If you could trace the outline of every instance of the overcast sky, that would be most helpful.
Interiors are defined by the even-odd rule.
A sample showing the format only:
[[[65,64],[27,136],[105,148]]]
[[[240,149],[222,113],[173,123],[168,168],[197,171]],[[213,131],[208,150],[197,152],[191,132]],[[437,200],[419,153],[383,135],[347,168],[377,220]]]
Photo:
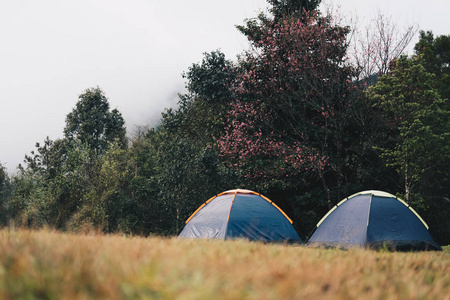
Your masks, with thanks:
[[[98,86],[104,91],[112,108],[117,108],[123,115],[129,133],[133,133],[135,126],[154,125],[165,108],[176,106],[177,93],[183,92],[185,82],[181,75],[192,64],[201,61],[203,53],[220,49],[231,61],[248,46],[245,38],[235,29],[235,25],[242,25],[245,18],[252,18],[268,7],[265,0],[176,0],[168,1],[146,0],[75,0],[71,1],[51,0],[0,0],[0,162],[12,173],[25,156],[33,150],[36,142],[41,142],[48,136],[53,140],[62,138],[66,115],[72,110],[81,94],[88,88]],[[420,29],[431,30],[437,35],[450,34],[450,0],[432,0],[426,1],[408,0],[334,0],[334,5],[339,5],[343,13],[357,15],[361,22],[371,20],[378,9],[391,17],[401,26],[418,22]],[[417,36],[412,43],[417,42]]]

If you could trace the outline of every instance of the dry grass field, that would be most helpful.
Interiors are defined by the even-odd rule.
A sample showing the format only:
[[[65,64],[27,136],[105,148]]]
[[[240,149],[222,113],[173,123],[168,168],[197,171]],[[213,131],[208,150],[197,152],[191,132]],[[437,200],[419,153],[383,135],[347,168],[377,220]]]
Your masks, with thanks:
[[[448,249],[442,252],[393,253],[364,250],[343,251],[339,250],[312,249],[301,246],[295,246],[254,243],[241,240],[235,241],[183,240],[173,238],[147,238],[92,234],[82,235],[66,234],[50,231],[33,231],[2,229],[0,233],[0,299],[7,299],[313,299],[450,299],[450,253]]]

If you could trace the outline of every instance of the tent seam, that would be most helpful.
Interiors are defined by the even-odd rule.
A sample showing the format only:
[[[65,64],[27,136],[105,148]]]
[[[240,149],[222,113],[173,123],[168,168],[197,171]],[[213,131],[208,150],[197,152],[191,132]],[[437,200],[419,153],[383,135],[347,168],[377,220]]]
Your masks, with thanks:
[[[371,193],[370,196],[369,209],[368,207],[367,221],[365,237],[364,245],[367,245],[367,243],[368,237],[367,239],[368,230],[370,215],[372,201],[373,197],[373,193]]]
[[[233,199],[232,199],[228,215],[226,225],[227,223],[226,230],[227,230],[230,217],[232,207],[234,203],[235,198],[238,192],[237,190],[234,194]]]

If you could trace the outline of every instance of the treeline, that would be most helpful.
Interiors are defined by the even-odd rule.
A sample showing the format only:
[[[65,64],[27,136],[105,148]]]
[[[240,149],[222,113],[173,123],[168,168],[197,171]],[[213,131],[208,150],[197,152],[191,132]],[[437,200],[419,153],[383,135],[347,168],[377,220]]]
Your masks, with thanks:
[[[327,211],[345,197],[362,190],[379,189],[398,195],[417,210],[428,223],[435,238],[444,245],[450,243],[450,68],[450,36],[434,37],[431,32],[421,32],[413,57],[400,56],[406,41],[412,37],[410,28],[396,44],[387,31],[375,30],[372,39],[352,44],[350,27],[339,24],[331,14],[322,14],[318,10],[319,1],[292,0],[286,1],[269,0],[271,11],[248,21],[237,29],[249,39],[250,48],[235,61],[227,60],[221,51],[206,53],[202,61],[191,66],[183,76],[186,80],[187,93],[180,96],[177,108],[165,110],[156,128],[141,128],[127,141],[124,121],[119,111],[110,109],[107,98],[99,87],[88,89],[80,96],[75,108],[67,115],[63,138],[55,141],[48,139],[36,146],[15,175],[9,175],[0,167],[1,224],[29,227],[48,227],[73,231],[94,230],[140,234],[178,234],[190,214],[211,196],[228,189],[245,188],[260,192],[273,200],[291,217],[298,232],[305,237]],[[383,17],[379,17],[380,26],[386,26]],[[367,52],[351,52],[359,48]]]

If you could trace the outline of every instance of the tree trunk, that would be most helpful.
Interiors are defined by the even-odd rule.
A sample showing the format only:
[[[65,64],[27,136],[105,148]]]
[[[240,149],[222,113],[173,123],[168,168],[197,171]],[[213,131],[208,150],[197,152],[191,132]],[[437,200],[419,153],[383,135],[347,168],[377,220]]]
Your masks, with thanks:
[[[324,177],[323,171],[320,171],[320,177],[324,188],[327,196],[327,201],[328,207],[330,210],[333,206],[333,204],[331,200],[331,195],[330,190],[328,186]]]
[[[405,163],[405,191],[406,203],[410,204],[410,187],[408,175],[408,162],[406,158]]]

